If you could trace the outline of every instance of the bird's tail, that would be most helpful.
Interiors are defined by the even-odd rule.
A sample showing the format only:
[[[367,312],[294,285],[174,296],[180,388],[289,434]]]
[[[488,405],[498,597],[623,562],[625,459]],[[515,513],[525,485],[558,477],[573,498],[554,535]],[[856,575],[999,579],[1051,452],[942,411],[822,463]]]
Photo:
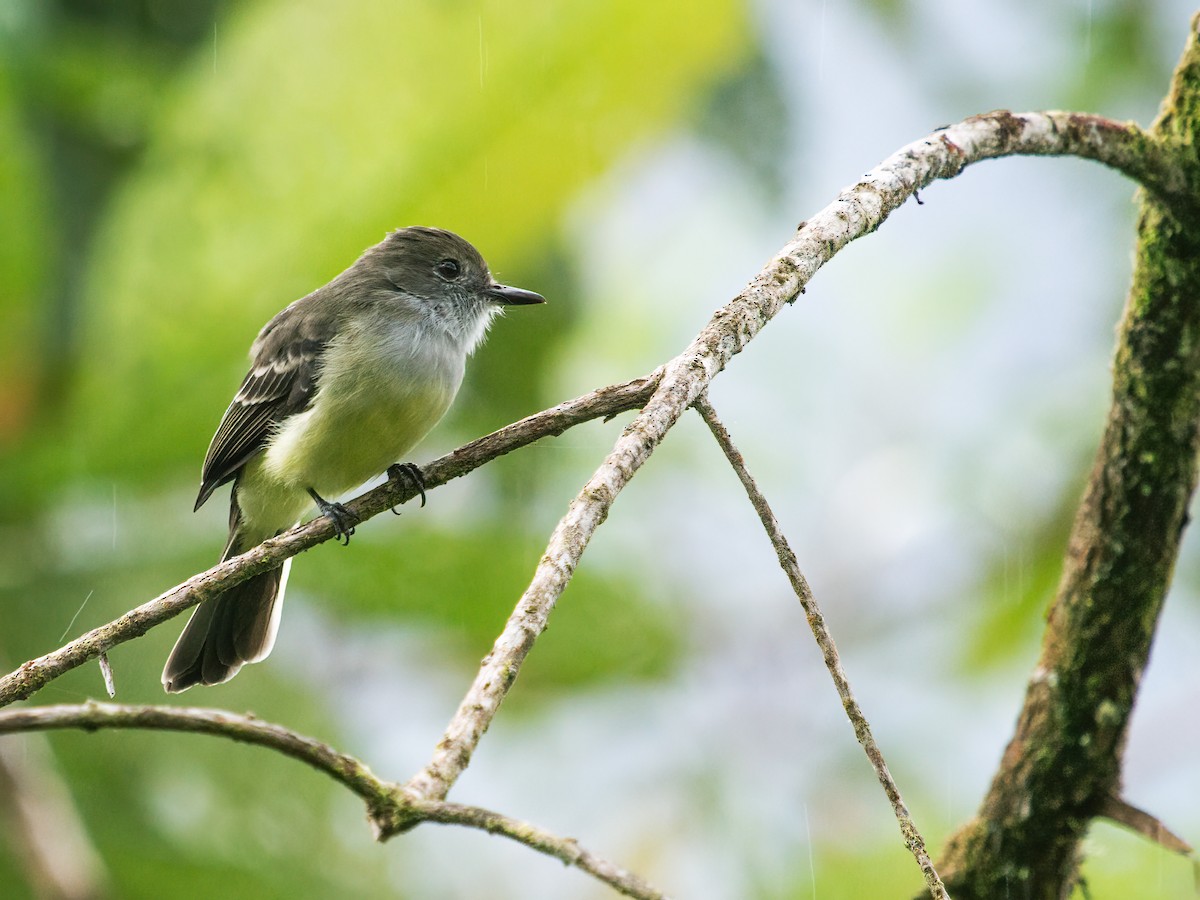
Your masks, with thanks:
[[[291,562],[288,558],[282,567],[261,573],[198,606],[168,657],[162,676],[162,683],[168,694],[181,692],[196,684],[213,685],[229,681],[245,664],[261,661],[271,653],[277,635],[284,592]],[[236,500],[233,500],[230,521],[230,537],[222,561],[238,555],[257,545],[266,535],[256,538],[241,531]]]

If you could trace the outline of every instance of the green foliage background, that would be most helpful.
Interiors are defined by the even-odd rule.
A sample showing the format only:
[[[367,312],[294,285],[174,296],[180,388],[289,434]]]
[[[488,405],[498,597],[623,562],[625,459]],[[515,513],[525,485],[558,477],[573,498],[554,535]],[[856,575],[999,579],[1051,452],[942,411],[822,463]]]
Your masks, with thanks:
[[[245,351],[259,326],[280,307],[331,278],[392,227],[436,223],[472,239],[503,280],[542,291],[551,303],[501,320],[471,366],[462,398],[416,461],[564,398],[554,367],[592,312],[578,307],[578,265],[563,235],[563,220],[580,195],[639,149],[681,134],[718,148],[771,204],[792,176],[781,170],[788,112],[764,47],[768,30],[740,0],[534,2],[195,2],[23,0],[0,17],[0,656],[6,669],[124,611],[211,564],[223,540],[221,501],[190,514],[200,459],[245,366]],[[52,735],[53,758],[106,868],[113,898],[408,896],[385,848],[372,847],[354,802],[318,776],[261,752],[202,738],[145,734]],[[370,522],[347,552],[325,545],[297,561],[290,605],[310,605],[341,628],[411,628],[424,637],[464,687],[532,570],[563,504],[615,427],[582,429],[563,454],[517,453],[430,500],[431,510]],[[654,578],[651,554],[625,568],[583,566],[504,713],[538,715],[587,690],[622,685],[650,690],[668,679],[692,649],[692,611]],[[1003,664],[1028,648],[1053,579],[1074,491],[1028,527],[1030,573],[1017,604],[990,605],[962,644],[965,673]],[[339,717],[280,664],[255,667],[215,695],[185,700],[254,711],[357,752]],[[1110,62],[1059,95],[1096,109],[1132,78],[1161,78],[1162,65],[1128,3],[1088,21],[1089,37]],[[824,889],[868,897],[882,885],[916,882],[890,840],[832,849],[822,860]],[[177,630],[169,626],[112,653],[121,702],[163,702],[157,673]],[[793,859],[782,881],[747,874],[760,896],[808,897],[810,860]],[[34,702],[76,701],[102,693],[98,672],[86,666],[45,689]],[[915,41],[912,10],[892,2],[860,5],[862,14],[892,30],[898,48]],[[0,897],[31,896],[14,834],[0,845]],[[612,356],[643,338],[614,322]],[[1000,561],[981,592],[1002,590]],[[678,348],[649,348],[656,362]]]
[[[676,27],[679,3],[261,3],[193,9],[188,22],[167,6],[129,2],[104,12],[69,3],[47,10],[30,6],[6,40],[0,87],[1,269],[4,273],[0,431],[3,453],[2,651],[11,663],[51,648],[86,597],[71,634],[103,621],[211,563],[221,543],[218,509],[193,523],[186,499],[212,429],[243,371],[249,339],[275,310],[329,279],[387,231],[404,224],[436,224],[468,235],[508,282],[535,286],[553,299],[539,314],[500,322],[439,441],[443,448],[554,401],[544,382],[547,355],[575,314],[556,247],[555,224],[573,195],[630,147],[694,118],[711,83],[738,66],[750,47],[744,10],[728,0],[687,4],[690,27]],[[347,849],[339,861],[331,813],[344,799],[318,778],[215,743],[139,735],[123,742],[54,737],[56,753],[120,897],[161,897],[178,887],[224,897],[380,895],[389,889],[379,853]],[[492,640],[540,553],[540,537],[522,509],[537,472],[518,456],[476,482],[487,512],[448,525],[427,524],[417,512],[368,529],[354,545],[354,565],[323,550],[304,558],[295,595],[334,606],[342,619],[400,618],[438,632],[465,675]],[[580,573],[552,649],[528,673],[531,691],[662,674],[679,646],[663,608],[639,596],[632,579]],[[319,699],[297,692],[264,667],[263,677],[233,684],[221,701],[334,738]],[[160,702],[156,673],[172,629],[112,655],[122,700]],[[90,667],[43,694],[43,702],[95,696],[100,687]],[[0,853],[0,885],[22,884],[19,861]],[[190,838],[183,844],[170,831],[179,819]]]

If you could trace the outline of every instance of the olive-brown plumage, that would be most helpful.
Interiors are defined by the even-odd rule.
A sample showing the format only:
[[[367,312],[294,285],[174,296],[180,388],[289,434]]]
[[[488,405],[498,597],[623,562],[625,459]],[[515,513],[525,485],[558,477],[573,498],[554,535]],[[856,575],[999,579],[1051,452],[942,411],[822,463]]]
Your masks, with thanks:
[[[412,227],[393,232],[328,284],[288,306],[264,326],[251,348],[252,366],[219,425],[205,457],[196,505],[197,510],[219,486],[232,481],[229,536],[222,560],[238,555],[296,523],[315,501],[348,537],[351,524],[338,504],[327,502],[379,474],[405,455],[442,417],[460,387],[466,359],[481,341],[494,315],[505,306],[545,302],[539,294],[497,284],[477,250],[461,237],[439,229]],[[290,560],[282,568],[262,573],[199,605],[169,656],[161,679],[168,692],[227,681],[245,664],[262,660],[273,649]]]

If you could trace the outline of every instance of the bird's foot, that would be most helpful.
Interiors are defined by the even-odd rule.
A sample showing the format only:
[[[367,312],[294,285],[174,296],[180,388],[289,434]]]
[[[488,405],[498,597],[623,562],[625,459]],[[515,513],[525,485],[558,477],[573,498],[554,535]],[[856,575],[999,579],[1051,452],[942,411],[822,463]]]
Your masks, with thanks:
[[[424,477],[419,467],[412,463],[397,463],[388,467],[387,472],[389,479],[409,481],[421,497],[421,507],[425,506],[426,502],[425,483]],[[395,515],[401,515],[393,506],[391,510]]]
[[[340,503],[327,501],[318,494],[310,487],[307,491],[318,507],[321,513],[330,519],[334,526],[336,538],[348,546],[350,538],[355,532],[354,526],[360,522],[359,517]]]

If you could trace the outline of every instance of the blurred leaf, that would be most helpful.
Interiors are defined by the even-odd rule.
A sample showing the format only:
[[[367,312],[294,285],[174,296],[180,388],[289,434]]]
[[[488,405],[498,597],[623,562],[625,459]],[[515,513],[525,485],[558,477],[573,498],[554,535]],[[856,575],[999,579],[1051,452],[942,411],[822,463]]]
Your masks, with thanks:
[[[0,66],[0,141],[5,149],[0,154],[0,197],[4,197],[0,212],[0,269],[4,280],[0,295],[0,452],[19,440],[31,420],[40,372],[38,358],[41,320],[38,314],[52,243],[49,233],[51,226],[45,176],[35,140],[18,109],[7,70]]]
[[[1096,819],[1090,829],[1086,840],[1081,869],[1082,881],[1071,897],[1083,900],[1116,900],[1120,898],[1138,897],[1147,900],[1164,900],[1196,896],[1200,870],[1196,861],[1170,853],[1148,840],[1104,819]]]
[[[71,22],[56,30],[50,40],[41,44],[37,53],[24,54],[21,58],[23,88],[29,96],[29,103],[86,142],[100,144],[119,152],[141,144],[163,98],[161,86],[170,73],[173,61],[168,48],[148,42],[142,34],[109,27],[88,27]]]
[[[530,579],[544,545],[542,537],[529,538],[508,527],[482,526],[472,531],[451,533],[409,528],[400,536],[388,534],[386,544],[358,539],[352,566],[345,563],[339,547],[325,546],[303,557],[295,568],[291,584],[321,602],[336,603],[340,613],[394,618],[409,624],[432,624],[461,643],[463,672],[472,670],[499,632]],[[660,678],[672,669],[683,649],[683,630],[678,623],[678,612],[671,605],[649,601],[634,581],[598,571],[586,563],[579,568],[555,611],[550,634],[545,635],[522,673],[522,692],[615,680]],[[383,531],[373,530],[372,539]]]
[[[1053,515],[1043,521],[1029,523],[1026,533],[1015,539],[1016,548],[1006,548],[1001,558],[993,560],[983,586],[979,620],[965,637],[960,670],[974,676],[982,675],[1010,661],[1015,649],[1035,644],[1044,628],[1046,614],[1056,594],[1069,534],[1081,493],[1080,485],[1073,483],[1063,493]]]
[[[913,7],[905,0],[868,0],[867,6],[873,11],[883,25],[889,27],[889,33],[901,41],[911,40],[913,19]]]
[[[737,64],[748,43],[743,13],[733,0],[652,5],[629,0],[561,5],[499,3],[334,4],[267,3],[243,9],[218,26],[212,53],[199,54],[156,128],[144,163],[116,204],[91,261],[89,305],[95,312],[79,409],[85,425],[78,430],[93,469],[156,477],[167,467],[197,461],[244,367],[244,350],[261,324],[280,307],[326,281],[394,226],[430,223],[460,231],[479,246],[502,278],[539,246],[574,193],[633,143],[670,127],[717,71]],[[516,370],[505,377],[532,380],[537,373]]]
[[[1089,109],[1109,105],[1133,84],[1143,80],[1162,85],[1169,79],[1174,60],[1173,54],[1164,55],[1157,35],[1141,3],[1136,0],[1120,0],[1109,4],[1079,6],[1073,12],[1078,18],[1078,30],[1088,54],[1079,70],[1076,84],[1067,86],[1061,108]]]
[[[52,735],[57,755],[70,783],[77,786],[76,801],[121,898],[160,898],[187,885],[186,895],[237,898],[333,897],[352,889],[360,896],[387,896],[386,858],[370,851],[369,831],[359,811],[344,820],[361,826],[361,840],[338,841],[331,836],[339,809],[358,806],[332,780],[293,760],[283,760],[265,750],[205,736],[131,731],[106,731],[89,735],[63,733]]]
[[[711,92],[708,104],[698,125],[698,133],[708,141],[727,150],[745,169],[754,180],[766,203],[781,203],[785,195],[787,144],[790,130],[788,105],[778,73],[761,47],[744,61],[742,66],[717,84]]]

